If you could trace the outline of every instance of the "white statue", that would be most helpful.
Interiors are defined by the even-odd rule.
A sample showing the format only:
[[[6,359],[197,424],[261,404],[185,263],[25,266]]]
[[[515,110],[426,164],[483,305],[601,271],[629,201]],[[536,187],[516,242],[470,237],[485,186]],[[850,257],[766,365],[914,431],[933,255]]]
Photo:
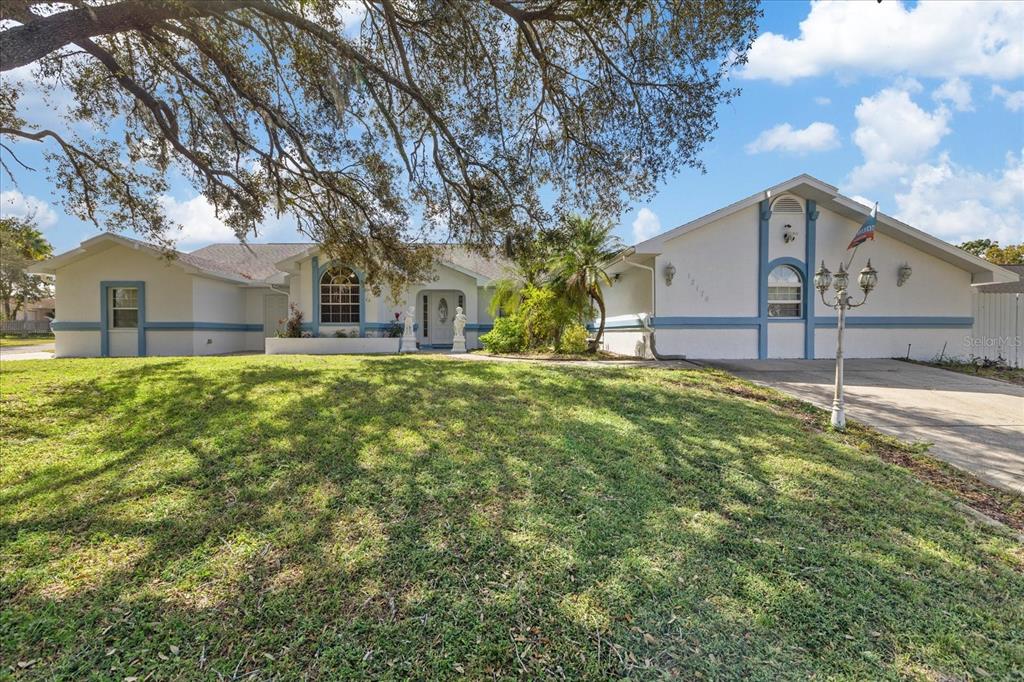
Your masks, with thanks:
[[[453,322],[454,330],[453,346],[452,353],[466,353],[466,342],[464,334],[467,318],[463,311],[463,307],[457,306]]]
[[[416,352],[417,348],[415,331],[414,327],[416,310],[414,306],[409,306],[405,314],[403,335],[401,339],[401,352],[406,353]]]

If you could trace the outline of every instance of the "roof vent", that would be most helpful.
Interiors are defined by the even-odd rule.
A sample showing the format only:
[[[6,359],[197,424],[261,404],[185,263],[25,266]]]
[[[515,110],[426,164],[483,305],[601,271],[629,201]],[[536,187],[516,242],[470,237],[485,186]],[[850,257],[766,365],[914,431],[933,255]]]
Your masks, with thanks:
[[[800,214],[804,212],[799,201],[795,198],[791,196],[783,196],[776,200],[772,207],[772,213],[793,213]]]

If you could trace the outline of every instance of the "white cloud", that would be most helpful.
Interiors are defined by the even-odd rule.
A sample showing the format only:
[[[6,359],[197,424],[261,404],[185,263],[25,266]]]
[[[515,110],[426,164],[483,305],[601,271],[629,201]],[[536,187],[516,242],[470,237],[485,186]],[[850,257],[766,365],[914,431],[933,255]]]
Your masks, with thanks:
[[[196,247],[216,242],[237,242],[237,236],[216,215],[215,209],[202,194],[181,202],[169,195],[162,195],[160,199],[160,204],[170,220],[181,225],[181,229],[174,236],[178,247]]]
[[[909,8],[901,2],[813,2],[807,17],[801,22],[799,36],[791,39],[770,32],[757,37],[750,51],[748,63],[740,72],[742,77],[788,83],[800,78],[832,73],[845,76],[852,72],[865,74],[886,75],[905,73],[940,78],[971,76],[1006,79],[1024,76],[1024,36],[1019,29],[1024,23],[1024,2],[921,2]]]
[[[954,77],[945,81],[932,93],[932,97],[938,102],[942,102],[946,101],[950,102],[957,111],[969,111],[973,110],[970,84],[966,81],[958,77]]]
[[[991,238],[1004,244],[1024,242],[1024,149],[1020,155],[1008,153],[1005,168],[990,175],[957,165],[944,152],[935,164],[922,163],[916,166],[907,180],[905,192],[895,194],[896,216],[908,223],[954,243],[976,238]]]
[[[644,241],[657,234],[661,231],[661,225],[660,220],[656,213],[645,207],[639,210],[636,218],[632,224],[633,234],[633,241],[637,243]]]
[[[1015,112],[1024,109],[1024,90],[1014,91],[1010,91],[998,85],[993,85],[991,91],[991,96],[1003,99],[1004,105],[1008,110]]]
[[[822,122],[814,122],[802,129],[795,129],[788,123],[777,125],[761,132],[755,140],[746,146],[747,154],[753,154],[774,151],[801,153],[824,151],[838,147],[840,143],[837,129],[834,125]]]
[[[831,104],[831,99],[828,97],[822,96],[818,96],[814,98],[815,103],[821,106],[826,106]]]
[[[47,202],[32,195],[25,195],[17,190],[7,190],[0,193],[0,216],[21,218],[33,216],[38,227],[43,230],[56,224],[58,217],[56,213]]]
[[[238,242],[235,233],[218,218],[214,208],[203,195],[197,195],[187,200],[179,200],[169,195],[162,195],[158,201],[169,219],[180,226],[180,230],[172,230],[167,236],[174,240],[177,248],[189,250],[210,244],[224,242],[231,243]],[[289,213],[278,217],[270,212],[258,227],[255,235],[251,230],[246,239],[254,243],[263,242],[272,237],[296,240],[307,238],[298,234],[295,219]]]
[[[849,188],[855,191],[876,186],[906,173],[911,165],[922,160],[950,131],[949,127],[950,111],[942,105],[932,112],[925,111],[911,99],[908,90],[894,86],[883,90],[873,96],[862,98],[855,111],[858,126],[853,135],[853,140],[863,153],[864,163],[853,170],[849,180]]]

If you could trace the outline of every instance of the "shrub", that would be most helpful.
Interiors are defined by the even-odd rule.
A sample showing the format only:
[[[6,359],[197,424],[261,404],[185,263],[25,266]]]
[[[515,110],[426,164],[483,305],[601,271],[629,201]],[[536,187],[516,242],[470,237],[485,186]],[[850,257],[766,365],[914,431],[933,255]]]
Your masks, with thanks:
[[[522,320],[526,347],[533,349],[546,348],[550,347],[557,348],[563,329],[577,321],[579,314],[552,288],[528,286],[523,293],[523,300],[517,314]]]
[[[348,338],[349,335],[347,331],[342,329],[339,329],[334,332],[334,337],[337,338]]]
[[[300,338],[302,334],[303,313],[294,302],[289,305],[289,316],[286,320],[278,321],[285,323],[285,329],[281,332],[279,332],[279,336],[285,338]]]
[[[521,352],[526,349],[525,337],[522,319],[517,315],[496,318],[492,330],[480,336],[480,341],[488,351],[498,353],[508,353]]]
[[[576,323],[570,325],[563,330],[557,349],[559,353],[570,354],[581,354],[586,352],[589,346],[588,333],[587,329],[581,324]]]

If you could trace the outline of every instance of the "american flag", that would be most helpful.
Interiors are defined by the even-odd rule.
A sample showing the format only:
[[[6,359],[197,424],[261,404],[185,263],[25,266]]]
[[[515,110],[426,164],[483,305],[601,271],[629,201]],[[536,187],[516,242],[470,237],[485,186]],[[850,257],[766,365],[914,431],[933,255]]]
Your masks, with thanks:
[[[848,250],[856,247],[868,239],[874,240],[875,236],[875,229],[877,218],[878,203],[876,202],[873,210],[856,233],[848,246]]]

